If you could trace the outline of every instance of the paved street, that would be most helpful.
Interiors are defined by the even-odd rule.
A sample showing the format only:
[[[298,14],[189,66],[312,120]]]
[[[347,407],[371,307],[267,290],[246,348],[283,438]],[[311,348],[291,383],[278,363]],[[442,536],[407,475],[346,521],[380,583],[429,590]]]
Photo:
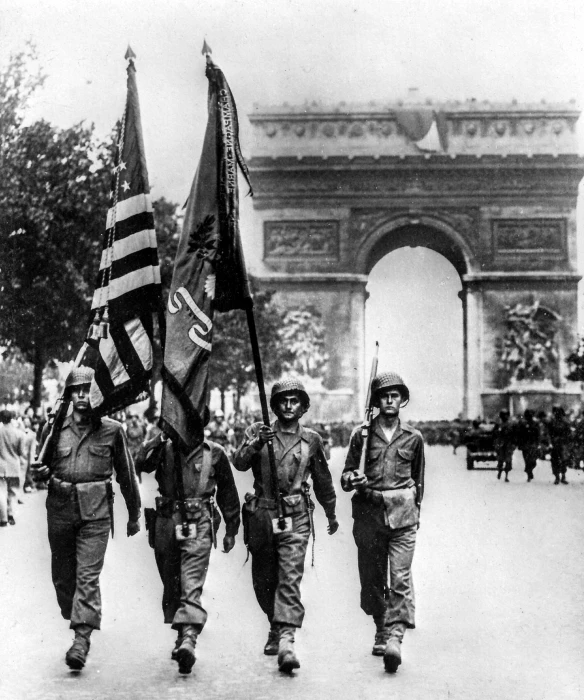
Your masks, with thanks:
[[[43,492],[27,495],[17,514],[17,526],[0,530],[0,699],[9,700],[44,698],[105,699],[204,698],[350,698],[450,699],[537,700],[582,699],[584,691],[584,474],[569,471],[569,486],[553,486],[549,463],[539,462],[534,482],[526,484],[521,457],[517,455],[509,485],[497,480],[494,470],[466,471],[463,449],[454,457],[450,448],[434,447],[427,450],[427,489],[414,565],[417,605],[417,629],[406,634],[402,665],[395,677],[384,673],[382,660],[370,655],[374,624],[360,611],[355,551],[351,532],[350,499],[338,487],[340,532],[329,538],[321,509],[317,514],[316,566],[307,565],[303,593],[307,614],[297,645],[302,667],[293,678],[278,674],[275,659],[261,655],[268,628],[252,595],[250,566],[240,539],[230,556],[214,551],[204,599],[210,618],[198,644],[197,662],[191,676],[181,677],[169,657],[175,634],[163,624],[160,606],[161,585],[144,532],[132,539],[125,538],[125,512],[121,495],[116,499],[117,533],[109,546],[102,581],[104,616],[102,631],[94,634],[89,660],[82,674],[70,672],[62,660],[73,636],[60,616],[51,582]],[[336,485],[342,467],[343,451],[334,449],[332,464]],[[150,505],[154,495],[153,481],[146,476],[143,485],[144,505]],[[251,474],[236,475],[241,496],[251,488]]]

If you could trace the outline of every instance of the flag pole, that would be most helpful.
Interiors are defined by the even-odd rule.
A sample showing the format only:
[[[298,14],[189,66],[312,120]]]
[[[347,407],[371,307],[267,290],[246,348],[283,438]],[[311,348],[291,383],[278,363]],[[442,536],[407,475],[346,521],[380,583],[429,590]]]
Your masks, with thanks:
[[[253,308],[253,299],[250,297],[250,302],[246,309],[246,314],[250,337],[253,358],[260,399],[263,421],[266,426],[270,426],[268,406],[265,390],[263,371]],[[286,525],[282,507],[280,491],[274,449],[271,439],[267,444],[272,486],[272,490],[276,503],[278,518],[278,526],[280,530],[285,530]]]

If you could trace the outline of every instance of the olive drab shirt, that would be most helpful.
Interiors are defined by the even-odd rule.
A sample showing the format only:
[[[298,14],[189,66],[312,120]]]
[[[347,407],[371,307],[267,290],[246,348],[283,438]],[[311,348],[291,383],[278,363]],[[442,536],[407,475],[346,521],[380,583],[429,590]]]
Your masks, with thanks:
[[[275,435],[273,444],[277,468],[280,491],[283,496],[294,495],[302,491],[292,489],[301,460],[307,463],[301,488],[308,489],[308,477],[312,477],[315,496],[329,519],[335,516],[336,496],[321,437],[317,432],[299,425],[295,434],[284,433],[276,419],[272,425]],[[267,446],[262,446],[258,436],[263,423],[258,422],[250,426],[245,432],[244,441],[235,455],[234,466],[238,471],[246,471],[251,468],[254,476],[254,489],[257,496],[267,498],[273,498],[269,476],[270,472]]]
[[[187,458],[182,470],[184,494],[186,499],[194,498],[209,499],[216,494],[216,501],[225,521],[226,535],[236,536],[240,526],[240,503],[230,463],[223,446],[206,439],[202,448],[211,456],[211,470],[203,485],[200,480],[202,465],[193,459]],[[137,458],[136,465],[138,471],[149,473],[154,472],[161,496],[172,499],[177,499],[177,490],[175,476],[174,451],[171,440],[166,438],[161,434],[145,444]]]
[[[384,491],[416,487],[416,505],[420,505],[423,497],[425,460],[423,439],[421,433],[406,423],[399,421],[390,443],[376,418],[372,421],[368,454],[365,469],[368,482],[367,488],[376,491]],[[340,484],[345,491],[353,490],[349,482],[350,473],[359,469],[363,438],[360,425],[353,431]]]
[[[74,484],[83,484],[93,482],[103,482],[111,479],[114,473],[127,506],[130,520],[137,520],[140,516],[141,503],[138,483],[122,425],[116,421],[105,418],[92,422],[87,430],[80,430],[72,417],[68,416],[65,420],[59,436],[51,467],[51,475],[62,481]]]

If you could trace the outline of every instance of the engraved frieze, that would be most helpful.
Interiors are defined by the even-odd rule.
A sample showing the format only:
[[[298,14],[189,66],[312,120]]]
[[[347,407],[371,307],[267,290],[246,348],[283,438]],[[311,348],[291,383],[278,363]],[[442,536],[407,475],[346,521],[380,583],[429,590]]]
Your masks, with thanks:
[[[334,220],[305,220],[303,221],[264,221],[264,258],[308,258],[312,259],[325,258],[339,259],[339,222]]]
[[[564,219],[555,218],[553,219],[505,219],[492,221],[493,239],[493,244],[496,255],[518,254],[563,256],[566,249],[566,223]]]

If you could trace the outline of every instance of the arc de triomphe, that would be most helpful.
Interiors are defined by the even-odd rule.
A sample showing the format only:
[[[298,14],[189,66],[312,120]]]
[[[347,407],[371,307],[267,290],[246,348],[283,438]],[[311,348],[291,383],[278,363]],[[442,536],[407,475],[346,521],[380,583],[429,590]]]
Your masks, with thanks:
[[[249,161],[255,193],[253,200],[256,254],[251,266],[263,285],[276,290],[280,301],[290,307],[313,306],[322,316],[330,365],[320,414],[329,418],[358,417],[367,371],[364,365],[364,326],[367,277],[373,266],[386,254],[403,246],[425,246],[445,256],[460,274],[464,340],[462,412],[467,416],[492,415],[509,402],[515,410],[554,402],[573,403],[580,395],[580,385],[566,381],[565,358],[577,345],[577,284],[576,207],[578,184],[584,174],[584,161],[578,154],[575,126],[579,113],[574,104],[492,104],[473,101],[464,103],[340,106],[329,109],[317,105],[258,109],[250,116],[253,132],[252,157]]]

